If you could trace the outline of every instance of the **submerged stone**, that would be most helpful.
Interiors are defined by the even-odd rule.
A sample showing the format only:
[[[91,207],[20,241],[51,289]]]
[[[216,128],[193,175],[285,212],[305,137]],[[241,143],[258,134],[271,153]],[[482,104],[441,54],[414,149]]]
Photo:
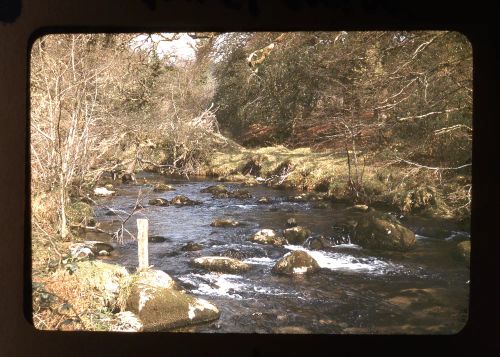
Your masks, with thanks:
[[[210,226],[215,227],[236,227],[240,225],[240,223],[236,221],[229,219],[215,219],[210,225]]]
[[[200,192],[203,193],[220,194],[229,192],[227,188],[225,186],[221,185],[212,185],[201,190]]]
[[[197,251],[203,249],[203,247],[201,244],[192,242],[189,242],[180,249],[183,251]]]
[[[177,195],[179,196],[175,196],[170,202],[170,204],[178,206],[186,206],[197,205],[201,203],[202,202],[192,200],[187,197],[183,195]]]
[[[466,240],[468,241],[463,241],[457,244],[456,248],[456,252],[457,256],[465,262],[467,266],[470,266],[470,259],[471,245],[470,240]]]
[[[154,192],[162,192],[175,190],[173,187],[173,186],[167,184],[161,183],[157,184],[156,184],[153,189]]]

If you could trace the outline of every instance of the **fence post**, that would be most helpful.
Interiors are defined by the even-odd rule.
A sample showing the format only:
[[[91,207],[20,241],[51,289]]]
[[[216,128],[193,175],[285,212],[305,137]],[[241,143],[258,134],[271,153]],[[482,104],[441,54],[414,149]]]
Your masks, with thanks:
[[[148,219],[137,219],[138,234],[137,239],[138,237],[138,257],[139,265],[138,270],[144,270],[149,267],[148,258]]]

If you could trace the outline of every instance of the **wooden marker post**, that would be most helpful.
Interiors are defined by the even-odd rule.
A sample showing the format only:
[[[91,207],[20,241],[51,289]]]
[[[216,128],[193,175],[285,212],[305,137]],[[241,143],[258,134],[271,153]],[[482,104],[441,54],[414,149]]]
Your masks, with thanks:
[[[138,270],[144,270],[149,267],[148,258],[148,219],[137,219],[138,233],[138,257],[139,265]]]

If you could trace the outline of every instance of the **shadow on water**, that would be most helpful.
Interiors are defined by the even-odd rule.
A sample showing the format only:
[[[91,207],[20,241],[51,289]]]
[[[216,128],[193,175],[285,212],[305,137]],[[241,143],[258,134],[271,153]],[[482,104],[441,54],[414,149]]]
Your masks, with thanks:
[[[175,186],[175,191],[158,193],[150,191],[149,198],[160,197],[170,199],[180,194],[203,203],[197,206],[175,207],[146,206],[139,215],[149,218],[149,235],[167,238],[162,242],[149,244],[150,264],[170,274],[186,291],[209,300],[217,305],[221,311],[221,317],[218,321],[179,330],[197,332],[320,333],[448,334],[458,332],[467,321],[469,269],[452,256],[457,241],[469,235],[452,228],[446,233],[433,236],[417,235],[417,247],[409,252],[387,252],[373,251],[350,244],[342,244],[325,251],[311,251],[299,246],[272,247],[249,242],[248,238],[259,229],[268,228],[280,231],[284,229],[289,218],[295,218],[297,224],[308,227],[315,234],[335,239],[332,223],[354,214],[344,210],[344,204],[329,204],[327,208],[318,208],[311,202],[288,202],[286,197],[295,193],[288,191],[271,189],[263,186],[243,187],[253,195],[248,199],[216,199],[207,193],[200,193],[201,189],[217,183],[206,179],[178,180],[145,173],[138,180],[140,184],[117,186],[120,195],[101,199],[95,210],[98,219],[103,225],[116,226],[116,217],[106,215],[107,207],[129,211],[139,192],[147,190],[151,183],[164,182]],[[321,270],[315,275],[291,277],[273,275],[271,270],[276,261],[289,251],[297,249],[307,250],[319,263]],[[192,267],[190,262],[193,258],[207,255],[234,256],[252,265],[250,271],[239,275],[214,273]],[[123,245],[118,245],[109,260],[134,270],[137,265],[137,244],[129,240]],[[433,232],[432,220],[411,220],[407,225],[416,232]],[[228,218],[244,223],[236,228],[214,228],[209,225],[215,218]],[[184,251],[180,249],[189,242],[199,243],[203,249],[196,251]],[[273,199],[272,204],[258,204],[257,200],[264,195]],[[224,183],[230,190],[243,188],[237,183]],[[99,235],[88,233],[88,239],[110,239]],[[132,219],[127,226],[134,233],[136,228]]]

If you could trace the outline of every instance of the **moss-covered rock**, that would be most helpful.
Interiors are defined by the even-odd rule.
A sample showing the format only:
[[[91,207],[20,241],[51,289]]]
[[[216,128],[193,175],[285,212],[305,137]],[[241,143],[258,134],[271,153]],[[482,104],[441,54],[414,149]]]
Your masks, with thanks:
[[[466,266],[470,266],[470,257],[471,247],[470,240],[466,240],[468,241],[463,241],[457,244],[456,249],[456,255],[461,259],[468,265]]]
[[[368,248],[396,250],[405,251],[411,249],[415,246],[416,242],[415,234],[410,230],[395,220],[389,217],[378,214],[375,212],[364,214],[359,220],[352,238],[352,242]]]
[[[90,204],[80,201],[72,203],[67,207],[66,211],[66,215],[70,224],[80,224],[82,223],[86,225],[88,221],[90,221],[94,216],[94,212]]]
[[[297,250],[290,253],[285,254],[275,265],[272,269],[273,273],[289,275],[302,274],[308,274],[312,273],[317,272],[320,268],[318,264],[314,258],[304,251],[300,250]]]
[[[270,229],[264,229],[260,230],[252,236],[249,240],[256,243],[268,245],[281,246],[286,244],[287,243],[286,239],[282,237],[277,235],[275,231]]]
[[[310,230],[304,227],[300,226],[294,226],[296,227],[289,228],[284,230],[283,233],[284,236],[290,244],[299,244],[299,245],[303,244],[306,240],[311,234]]]
[[[85,261],[77,263],[73,270],[73,274],[80,282],[82,284],[96,292],[96,297],[100,302],[102,306],[107,306],[111,311],[119,306],[122,290],[130,277],[126,269],[120,266],[106,263],[98,260],[94,261]]]
[[[215,219],[210,225],[210,226],[215,227],[224,227],[222,228],[231,227],[236,227],[241,225],[240,222],[235,221],[230,219]]]
[[[200,268],[206,269],[210,271],[215,271],[225,273],[239,273],[247,271],[250,269],[250,265],[239,260],[226,257],[214,256],[203,257],[197,258],[192,261],[193,266]]]
[[[162,331],[215,320],[219,318],[220,312],[216,306],[205,300],[194,297],[176,289],[175,284],[171,278],[165,273],[160,271],[147,271],[139,274],[134,280],[130,286],[130,292],[127,299],[126,305],[126,309],[137,315],[140,319],[143,325],[143,331]]]

